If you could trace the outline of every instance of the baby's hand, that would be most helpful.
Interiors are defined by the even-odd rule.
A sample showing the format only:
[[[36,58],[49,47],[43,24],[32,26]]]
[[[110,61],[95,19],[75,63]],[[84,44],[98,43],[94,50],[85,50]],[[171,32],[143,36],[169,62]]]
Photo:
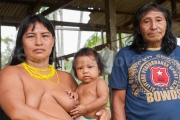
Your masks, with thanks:
[[[70,100],[72,97],[75,101],[78,100],[78,94],[74,92],[67,90],[64,91],[70,96]]]
[[[78,105],[77,107],[76,105],[74,109],[70,111],[70,116],[71,114],[72,118],[77,118],[87,113],[87,110],[85,105]]]

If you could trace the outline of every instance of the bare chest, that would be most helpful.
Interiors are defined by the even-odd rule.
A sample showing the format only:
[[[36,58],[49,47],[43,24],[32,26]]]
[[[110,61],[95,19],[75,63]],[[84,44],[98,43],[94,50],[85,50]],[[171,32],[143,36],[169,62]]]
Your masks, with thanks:
[[[47,80],[39,80],[32,77],[28,75],[25,74],[21,76],[24,88],[24,93],[26,100],[26,104],[30,105],[31,106],[43,111],[44,113],[47,109],[48,112],[50,108],[51,109],[55,111],[61,111],[66,110],[64,111],[68,112],[77,104],[73,101],[75,100],[70,99],[66,92],[64,91],[67,90],[67,89],[72,91],[71,87],[63,81],[66,81],[60,79],[60,84],[56,86],[50,83],[50,82],[55,83],[57,82],[57,78],[55,77],[54,77],[49,81],[51,82],[45,81]]]

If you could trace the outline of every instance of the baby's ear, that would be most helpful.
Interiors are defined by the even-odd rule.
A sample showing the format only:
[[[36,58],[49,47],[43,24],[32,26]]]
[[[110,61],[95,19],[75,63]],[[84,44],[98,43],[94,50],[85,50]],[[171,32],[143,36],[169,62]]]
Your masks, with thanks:
[[[101,71],[102,70],[98,70],[99,76],[101,72]]]

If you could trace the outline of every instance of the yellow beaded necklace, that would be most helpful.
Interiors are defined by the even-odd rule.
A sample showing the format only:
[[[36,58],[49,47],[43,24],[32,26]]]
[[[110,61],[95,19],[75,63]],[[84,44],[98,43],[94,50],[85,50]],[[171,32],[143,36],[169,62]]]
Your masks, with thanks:
[[[59,77],[55,69],[52,65],[49,65],[49,68],[43,69],[36,68],[31,66],[24,62],[20,64],[22,64],[22,65],[25,69],[33,78],[37,79],[44,80],[44,79],[49,83],[56,86],[59,85],[60,81]],[[49,81],[49,79],[51,79],[54,75],[56,73],[58,81],[56,84],[52,82]],[[50,70],[50,73],[45,75],[40,73],[41,72],[49,72]]]

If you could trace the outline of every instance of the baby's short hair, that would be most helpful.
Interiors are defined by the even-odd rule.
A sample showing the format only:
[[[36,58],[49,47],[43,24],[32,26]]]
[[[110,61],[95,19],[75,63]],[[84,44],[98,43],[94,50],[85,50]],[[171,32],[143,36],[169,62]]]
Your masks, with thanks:
[[[73,63],[72,67],[73,66],[74,75],[77,77],[76,66],[76,58],[80,56],[94,56],[95,59],[98,66],[99,71],[100,69],[100,74],[98,75],[102,75],[104,71],[104,67],[105,67],[103,58],[101,56],[98,52],[91,48],[85,47],[86,48],[82,48],[75,54],[74,58]]]

